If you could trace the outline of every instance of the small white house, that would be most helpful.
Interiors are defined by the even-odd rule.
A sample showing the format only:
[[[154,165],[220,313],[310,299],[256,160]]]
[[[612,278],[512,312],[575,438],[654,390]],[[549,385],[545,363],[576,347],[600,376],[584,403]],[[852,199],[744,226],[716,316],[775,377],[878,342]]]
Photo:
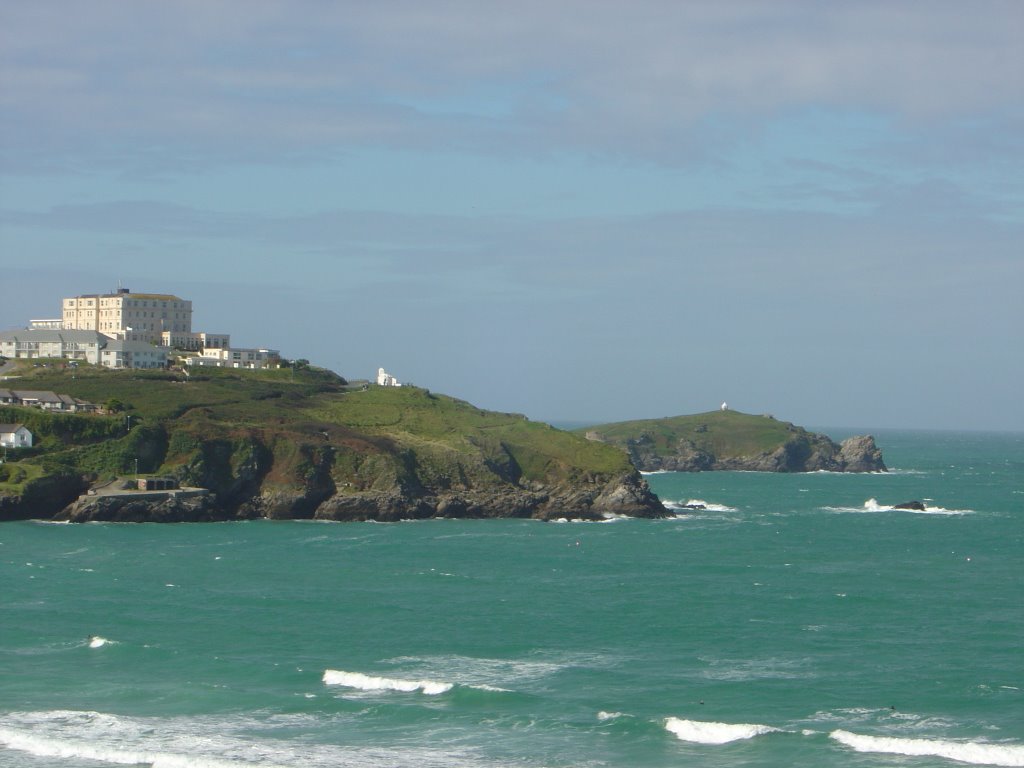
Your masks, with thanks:
[[[25,448],[32,447],[33,441],[33,434],[22,424],[0,424],[0,446],[11,448]]]

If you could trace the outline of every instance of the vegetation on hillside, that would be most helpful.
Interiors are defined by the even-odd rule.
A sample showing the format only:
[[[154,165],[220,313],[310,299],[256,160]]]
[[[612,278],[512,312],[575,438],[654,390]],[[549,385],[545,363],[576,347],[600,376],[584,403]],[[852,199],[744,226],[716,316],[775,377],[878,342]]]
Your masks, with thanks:
[[[596,433],[609,442],[623,445],[642,436],[648,438],[655,455],[666,457],[675,454],[680,439],[686,439],[698,450],[723,458],[754,455],[773,450],[791,438],[794,433],[801,430],[790,423],[779,421],[770,416],[748,414],[733,410],[720,410],[704,413],[663,418],[621,422],[575,430],[580,433]]]

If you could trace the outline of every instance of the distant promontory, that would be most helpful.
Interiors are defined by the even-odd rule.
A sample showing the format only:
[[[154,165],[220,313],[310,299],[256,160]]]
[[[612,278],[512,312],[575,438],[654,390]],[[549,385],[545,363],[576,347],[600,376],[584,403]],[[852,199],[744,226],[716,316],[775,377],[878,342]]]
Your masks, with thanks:
[[[726,409],[700,414],[613,423],[576,430],[591,440],[614,445],[626,451],[634,465],[641,471],[669,471],[688,472],[722,470],[781,472],[833,471],[838,472],[886,472],[882,455],[871,436],[855,436],[838,443],[825,436],[766,415],[753,415]]]

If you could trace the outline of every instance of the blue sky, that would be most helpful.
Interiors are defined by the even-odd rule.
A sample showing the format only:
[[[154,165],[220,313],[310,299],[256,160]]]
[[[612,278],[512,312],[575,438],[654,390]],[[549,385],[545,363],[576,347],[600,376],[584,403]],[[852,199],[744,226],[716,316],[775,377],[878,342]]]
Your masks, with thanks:
[[[88,4],[37,0],[0,7],[0,328],[58,314],[60,297],[115,289],[171,292],[193,301],[196,329],[230,333],[237,346],[271,346],[358,379],[385,367],[399,378],[491,408],[561,422],[655,417],[731,406],[814,426],[1024,429],[1024,45],[1024,4],[1017,2],[600,2],[322,2],[97,0]]]

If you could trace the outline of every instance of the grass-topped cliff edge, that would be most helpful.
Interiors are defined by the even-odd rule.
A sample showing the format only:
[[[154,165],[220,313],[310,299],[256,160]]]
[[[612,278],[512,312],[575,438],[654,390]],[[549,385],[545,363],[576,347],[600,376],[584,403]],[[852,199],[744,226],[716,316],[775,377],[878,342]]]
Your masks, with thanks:
[[[870,436],[851,437],[839,445],[827,437],[766,415],[754,415],[732,410],[720,410],[700,414],[613,423],[576,430],[591,440],[616,446],[626,451],[636,467],[644,471],[750,470],[754,471],[801,472],[822,470],[855,472],[886,471],[881,453]]]
[[[607,514],[659,516],[664,510],[622,451],[517,415],[485,411],[457,399],[416,388],[349,388],[339,376],[318,368],[247,371],[204,369],[187,376],[170,372],[114,371],[91,366],[22,369],[23,377],[5,382],[10,389],[53,391],[100,404],[119,404],[125,410],[111,414],[52,414],[24,407],[0,407],[0,422],[24,422],[35,435],[35,448],[11,454],[0,468],[0,519],[34,518],[162,520],[255,518],[311,518],[344,520],[487,516],[599,518]],[[88,487],[135,474],[136,461],[140,475],[174,476],[182,485],[210,489],[209,496],[133,505],[131,495],[93,498],[71,505]]]

